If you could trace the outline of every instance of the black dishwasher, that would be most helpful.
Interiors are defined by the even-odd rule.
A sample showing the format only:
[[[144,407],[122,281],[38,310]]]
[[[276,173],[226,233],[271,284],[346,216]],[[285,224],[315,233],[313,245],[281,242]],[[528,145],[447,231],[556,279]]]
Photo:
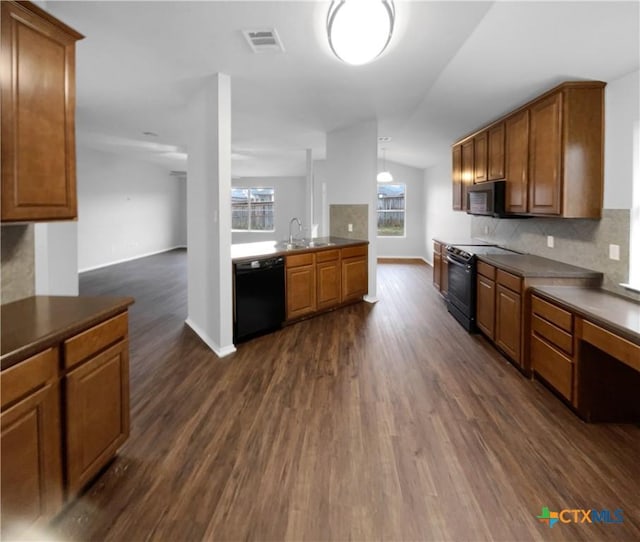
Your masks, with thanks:
[[[275,329],[279,328],[285,320],[285,282],[284,257],[275,257],[234,263],[234,343],[240,342]]]

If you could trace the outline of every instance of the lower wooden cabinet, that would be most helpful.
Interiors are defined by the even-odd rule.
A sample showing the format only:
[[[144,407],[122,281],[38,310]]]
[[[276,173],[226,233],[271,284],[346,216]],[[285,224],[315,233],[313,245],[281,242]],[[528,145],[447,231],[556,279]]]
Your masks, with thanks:
[[[522,320],[521,313],[521,295],[509,289],[502,285],[498,284],[496,288],[496,317],[495,340],[496,345],[502,349],[510,358],[518,364],[521,362],[521,324]]]
[[[476,318],[476,323],[479,329],[492,340],[495,338],[495,310],[496,290],[494,281],[479,274],[477,277],[477,291]]]
[[[128,341],[124,340],[69,372],[65,378],[66,406],[66,432],[68,492],[75,495],[104,465],[127,439],[129,434],[129,392]]]
[[[53,375],[57,358],[57,349],[49,349],[2,373],[2,412],[0,416],[1,434],[1,539],[9,539],[20,534],[11,530],[17,526],[26,527],[47,521],[57,513],[63,503],[63,478],[61,454],[60,392],[57,380]],[[18,396],[24,396],[20,400],[14,401]]]
[[[1,395],[1,487],[0,500],[2,539],[22,536],[23,532],[13,531],[48,521],[60,511],[64,501],[76,495],[114,455],[129,436],[129,370],[127,313],[124,312],[4,370],[0,373]]]
[[[341,275],[340,254],[339,250],[323,251],[316,255],[317,305],[318,310],[330,308],[339,305],[341,301]]]
[[[315,264],[310,264],[286,269],[287,299],[287,319],[293,319],[307,315],[316,311],[316,281]]]
[[[433,283],[435,287],[439,290],[441,289],[442,275],[442,258],[441,254],[434,251],[433,260]]]

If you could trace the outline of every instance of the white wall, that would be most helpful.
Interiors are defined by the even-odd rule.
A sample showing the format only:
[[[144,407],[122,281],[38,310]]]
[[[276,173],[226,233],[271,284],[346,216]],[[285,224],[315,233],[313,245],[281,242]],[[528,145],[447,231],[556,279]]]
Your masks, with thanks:
[[[425,182],[424,186],[425,202],[424,206],[425,220],[425,239],[427,258],[428,262],[433,263],[433,237],[443,237],[454,240],[469,238],[471,227],[471,217],[464,212],[452,210],[452,164],[450,153],[443,157],[439,164],[425,170],[424,176]]]
[[[376,219],[377,186],[376,182],[377,156],[377,121],[373,120],[331,132],[327,136],[327,155],[326,162],[320,173],[323,178],[319,184],[326,183],[326,197],[323,211],[328,217],[328,206],[332,204],[367,204],[369,211],[369,222],[368,226],[369,236],[369,299],[374,300],[377,292],[376,281],[376,264],[377,252]]]
[[[185,180],[169,176],[169,171],[158,165],[110,153],[78,146],[77,154],[78,204],[78,268],[82,271],[157,252],[186,244],[185,207]]]
[[[275,240],[282,241],[288,238],[289,232],[289,221],[296,216],[303,224],[304,229],[309,227],[306,177],[246,177],[232,180],[232,187],[248,187],[252,188],[271,187],[275,189],[275,204],[274,208],[275,232],[232,232],[232,240],[233,244],[251,242]],[[301,236],[309,237],[309,230],[305,229]],[[294,226],[294,233],[298,233],[297,226]]]
[[[609,82],[605,88],[605,167],[604,208],[611,209],[631,209],[633,186],[634,128],[639,123],[640,79],[640,71],[635,71],[620,78]]]
[[[419,169],[392,162],[387,161],[387,168],[391,173],[395,183],[402,183],[406,185],[405,237],[401,238],[383,237],[378,237],[378,257],[392,257],[425,258],[425,225],[424,202],[424,170]],[[378,166],[380,171],[383,165],[380,160]]]
[[[36,223],[34,231],[35,249],[35,295],[66,295],[75,296],[79,294],[78,271],[78,223],[74,221],[62,221],[64,222]]]

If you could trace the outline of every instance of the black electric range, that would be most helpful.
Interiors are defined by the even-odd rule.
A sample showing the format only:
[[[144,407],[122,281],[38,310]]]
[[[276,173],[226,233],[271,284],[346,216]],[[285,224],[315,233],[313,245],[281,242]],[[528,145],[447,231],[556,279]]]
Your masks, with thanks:
[[[448,262],[448,291],[446,300],[448,310],[468,331],[473,332],[477,331],[475,322],[476,312],[477,256],[484,254],[518,254],[518,252],[497,246],[447,245],[445,256]]]

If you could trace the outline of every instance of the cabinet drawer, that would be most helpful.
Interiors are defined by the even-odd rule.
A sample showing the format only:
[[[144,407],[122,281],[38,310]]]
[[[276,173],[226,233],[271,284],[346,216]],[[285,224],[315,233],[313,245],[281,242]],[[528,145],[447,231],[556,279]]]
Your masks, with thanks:
[[[573,374],[573,364],[570,359],[541,339],[533,335],[531,339],[531,362],[533,370],[541,376],[555,389],[567,399],[571,401]]]
[[[367,253],[367,245],[360,245],[356,246],[346,247],[341,250],[342,254],[342,259],[347,258],[359,256],[365,256]]]
[[[567,332],[572,333],[573,327],[573,319],[572,314],[534,295],[532,298],[532,312],[539,315]]]
[[[638,371],[640,371],[640,346],[630,342],[588,321],[584,320],[582,323],[582,330],[581,339],[593,345]]]
[[[558,347],[569,355],[573,355],[573,337],[572,335],[534,314],[532,318],[532,331],[544,338],[553,345]]]
[[[290,255],[286,257],[286,267],[289,268],[297,267],[306,265],[310,265],[314,264],[314,253],[305,253],[303,254]]]
[[[501,269],[497,269],[497,282],[502,285],[506,287],[517,293],[521,293],[521,278],[511,274]]]
[[[38,388],[43,386],[49,381],[57,376],[58,366],[58,347],[48,349],[33,356],[7,369],[3,370],[0,376],[0,380],[1,406],[3,410],[6,406],[27,395]]]
[[[477,272],[481,275],[492,280],[495,280],[496,268],[482,261],[477,261]]]
[[[64,343],[64,364],[66,369],[73,367],[87,358],[123,338],[127,336],[128,332],[128,321],[127,312],[124,312],[75,336]]]
[[[327,250],[316,253],[316,262],[319,263],[338,260],[341,252],[337,249],[334,250]]]

